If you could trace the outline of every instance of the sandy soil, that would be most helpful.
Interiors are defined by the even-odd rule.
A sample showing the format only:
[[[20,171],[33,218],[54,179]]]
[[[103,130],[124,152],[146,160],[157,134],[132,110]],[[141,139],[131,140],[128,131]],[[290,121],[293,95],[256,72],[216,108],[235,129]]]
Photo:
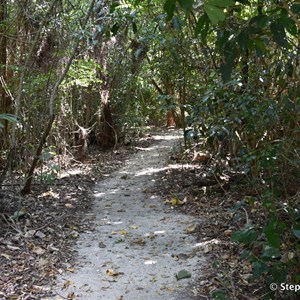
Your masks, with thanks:
[[[46,299],[88,299],[125,300],[190,299],[188,285],[198,273],[201,265],[205,263],[203,259],[194,254],[195,238],[186,229],[198,222],[191,217],[170,209],[170,205],[165,205],[162,199],[152,193],[154,185],[159,178],[158,173],[168,168],[168,158],[173,147],[178,146],[179,136],[175,130],[164,133],[151,134],[159,143],[143,149],[129,158],[124,167],[108,176],[107,178],[96,184],[93,192],[94,206],[92,211],[94,219],[93,230],[80,234],[76,248],[78,252],[78,261],[76,265],[60,275],[53,289],[55,297]],[[176,274],[183,270],[183,278],[190,273],[192,278],[177,279]]]

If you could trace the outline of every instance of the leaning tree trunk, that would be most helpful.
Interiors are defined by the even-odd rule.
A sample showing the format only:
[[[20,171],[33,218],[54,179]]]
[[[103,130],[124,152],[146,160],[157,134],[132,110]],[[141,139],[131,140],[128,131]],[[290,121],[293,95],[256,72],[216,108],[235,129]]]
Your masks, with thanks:
[[[41,138],[38,146],[36,152],[35,158],[34,158],[31,166],[28,171],[24,187],[21,191],[22,196],[31,192],[31,187],[35,168],[40,158],[44,144],[45,144],[46,140],[50,133],[55,117],[53,107],[54,109],[54,101],[56,97],[59,87],[67,74],[74,59],[80,42],[80,38],[78,37],[74,44],[71,56],[70,56],[66,65],[62,73],[56,82],[54,86],[50,97],[49,104],[49,120],[46,128]],[[85,29],[87,23],[92,11],[96,0],[91,0],[91,4],[84,20],[83,29]]]

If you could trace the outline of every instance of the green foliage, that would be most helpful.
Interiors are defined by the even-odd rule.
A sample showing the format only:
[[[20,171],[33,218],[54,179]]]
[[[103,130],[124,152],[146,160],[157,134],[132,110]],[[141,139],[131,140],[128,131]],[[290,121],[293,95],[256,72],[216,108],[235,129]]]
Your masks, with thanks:
[[[229,300],[229,299],[225,294],[224,292],[220,290],[217,290],[213,292],[212,295],[213,299],[224,300]]]
[[[76,59],[73,63],[63,84],[63,88],[68,88],[76,86],[79,87],[88,87],[91,85],[101,82],[99,78],[97,76],[96,72],[98,68],[102,68],[92,59]]]
[[[205,12],[209,18],[212,24],[217,24],[220,22],[225,20],[226,16],[225,11],[224,13],[224,8],[234,6],[235,4],[235,2],[231,0],[207,0],[204,4],[204,8]]]
[[[52,147],[50,148],[45,150],[43,154],[42,153],[40,171],[36,176],[39,181],[43,184],[50,185],[54,183],[57,177],[57,175],[60,170],[60,166],[56,163],[55,164],[54,160],[57,154],[54,148]]]
[[[257,233],[255,228],[251,225],[247,225],[243,230],[235,232],[232,237],[233,240],[247,245],[253,244],[253,243],[257,238]]]
[[[299,249],[298,243],[299,239],[299,215],[297,211],[288,206],[274,211],[273,207],[279,205],[273,200],[265,199],[266,202],[274,203],[268,209],[268,216],[266,225],[262,229],[257,229],[255,234],[251,233],[251,226],[246,228],[233,234],[232,239],[237,242],[244,244],[247,247],[241,255],[241,259],[248,259],[252,266],[252,272],[251,281],[259,281],[260,285],[263,277],[267,288],[271,282],[279,285],[288,280],[296,284],[299,282],[297,271],[300,262],[297,253]],[[296,230],[297,235],[294,234]]]
[[[212,24],[216,24],[220,22],[220,21],[224,21],[226,17],[225,13],[224,13],[223,9],[220,8],[216,6],[208,4],[205,3],[205,11],[209,18],[212,23]]]
[[[5,114],[0,114],[0,119],[5,120],[12,123],[17,122],[18,122],[18,121],[15,115],[11,114],[7,114],[7,113]],[[4,126],[0,121],[0,129],[4,127]]]

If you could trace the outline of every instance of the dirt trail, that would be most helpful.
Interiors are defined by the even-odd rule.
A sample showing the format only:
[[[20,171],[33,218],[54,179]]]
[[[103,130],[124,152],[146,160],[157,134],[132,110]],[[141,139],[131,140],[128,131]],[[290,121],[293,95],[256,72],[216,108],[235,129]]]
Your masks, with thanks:
[[[171,148],[178,144],[179,135],[175,132],[153,134],[158,143],[135,154],[127,161],[125,166],[95,186],[94,194],[95,200],[93,212],[95,216],[95,230],[79,235],[77,246],[79,260],[74,273],[68,272],[61,275],[57,284],[53,289],[57,294],[53,299],[64,299],[113,300],[122,299],[126,300],[189,299],[187,288],[192,279],[177,280],[175,274],[184,269],[194,276],[199,272],[200,258],[193,254],[193,247],[196,243],[193,236],[185,232],[186,227],[195,222],[191,217],[170,210],[159,197],[153,195],[148,190],[155,185],[155,181],[160,179],[158,172],[168,168],[167,158]]]

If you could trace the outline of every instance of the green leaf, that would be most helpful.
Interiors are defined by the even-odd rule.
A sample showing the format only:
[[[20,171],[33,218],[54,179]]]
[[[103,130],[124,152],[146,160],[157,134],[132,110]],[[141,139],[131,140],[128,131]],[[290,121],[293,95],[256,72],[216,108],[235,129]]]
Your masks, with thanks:
[[[215,6],[225,8],[225,7],[234,6],[235,4],[236,3],[232,0],[207,0],[205,4],[212,5],[210,6]]]
[[[268,265],[267,267],[266,263],[260,261],[256,261],[252,263],[252,274],[254,278],[258,278],[259,277],[264,273],[268,271]]]
[[[254,25],[256,27],[260,29],[262,29],[267,25],[269,21],[269,17],[265,15],[261,14],[257,16],[254,16],[249,22],[250,25]]]
[[[117,23],[116,23],[112,26],[111,31],[113,35],[116,35],[120,27],[121,26]]]
[[[10,219],[14,220],[18,220],[18,219],[26,214],[26,212],[21,210],[17,210],[19,211],[15,211],[14,214],[10,216]]]
[[[247,245],[250,244],[257,239],[257,235],[256,231],[254,227],[249,225],[244,228],[244,229],[240,231],[234,232],[232,236],[232,240],[238,242],[243,243]]]
[[[229,298],[228,299],[224,292],[220,290],[217,290],[213,292],[212,295],[213,299],[224,300],[228,300]]]
[[[241,50],[244,52],[246,52],[247,51],[249,47],[248,48],[249,40],[249,35],[248,31],[242,30],[244,31],[241,31],[239,35],[237,37],[237,41],[239,45]]]
[[[221,77],[222,77],[223,82],[228,82],[230,80],[233,68],[233,63],[231,63],[225,62],[227,63],[222,63],[220,66]]]
[[[286,64],[285,67],[285,72],[291,79],[293,76],[294,72],[294,68],[293,61],[290,59],[289,59]]]
[[[300,239],[300,224],[298,224],[294,226],[292,230],[292,231],[296,238]]]
[[[294,36],[297,36],[298,30],[297,31],[297,26],[294,20],[293,20],[289,17],[288,16],[284,16],[279,19],[279,21],[284,27],[288,32]]]
[[[274,42],[278,44],[280,46],[286,48],[288,47],[288,43],[286,38],[286,34],[284,26],[279,22],[274,22],[272,23],[271,23],[270,27]]]
[[[0,119],[2,119],[6,120],[10,122],[17,122],[17,119],[15,115],[11,114],[0,114]]]
[[[133,33],[135,33],[136,35],[137,31],[137,26],[135,22],[132,22],[132,27]]]
[[[134,2],[134,6],[138,6],[142,0],[135,0]]]
[[[281,257],[281,254],[279,250],[272,247],[266,246],[263,252],[262,257],[263,258],[265,258],[269,260],[272,259],[276,259]]]
[[[265,226],[264,231],[266,237],[269,245],[274,248],[279,249],[280,245],[280,235],[278,232],[278,222],[276,218],[274,217],[272,217],[268,224]]]
[[[295,14],[299,14],[300,12],[300,3],[294,3],[293,5],[292,3],[291,10],[294,15]]]
[[[238,0],[237,2],[244,4],[250,4],[250,1],[248,0]]]
[[[166,12],[168,16],[167,20],[171,20],[174,14],[174,12],[176,8],[176,0],[166,0],[164,4],[164,8],[163,6],[165,12]]]
[[[172,22],[173,26],[176,30],[181,30],[182,28],[182,22],[179,18],[175,16],[175,17],[172,18]]]
[[[231,42],[227,42],[224,48],[224,50],[225,62],[221,64],[220,69],[221,74],[223,82],[227,82],[230,80],[234,64],[235,58],[236,58],[238,53],[236,49],[235,43],[233,41]]]
[[[190,13],[193,7],[194,1],[195,0],[177,0],[179,4],[186,12],[188,14]]]
[[[210,20],[212,24],[216,24],[220,21],[221,21],[225,20],[226,16],[223,10],[223,9],[217,7],[212,5],[206,4],[204,4],[204,8],[206,13]]]
[[[179,280],[187,278],[191,278],[192,274],[191,276],[191,273],[185,270],[182,270],[180,271],[175,275],[177,280]]]
[[[195,34],[197,37],[200,33],[201,35],[201,40],[203,43],[206,39],[208,33],[209,27],[209,20],[207,14],[203,14],[198,20],[195,29]]]
[[[281,73],[283,65],[282,61],[279,61],[276,67],[275,73],[275,77],[278,77]]]
[[[135,58],[137,58],[143,53],[144,49],[145,48],[141,47],[137,49],[134,54]]]
[[[260,53],[265,52],[267,51],[267,47],[265,41],[259,37],[257,38],[253,41],[256,48],[256,51],[260,50],[259,51]]]
[[[11,114],[0,114],[0,119],[2,119],[12,123],[17,122],[18,122],[17,118],[15,118],[17,117]],[[4,127],[4,126],[0,121],[0,129]]]

